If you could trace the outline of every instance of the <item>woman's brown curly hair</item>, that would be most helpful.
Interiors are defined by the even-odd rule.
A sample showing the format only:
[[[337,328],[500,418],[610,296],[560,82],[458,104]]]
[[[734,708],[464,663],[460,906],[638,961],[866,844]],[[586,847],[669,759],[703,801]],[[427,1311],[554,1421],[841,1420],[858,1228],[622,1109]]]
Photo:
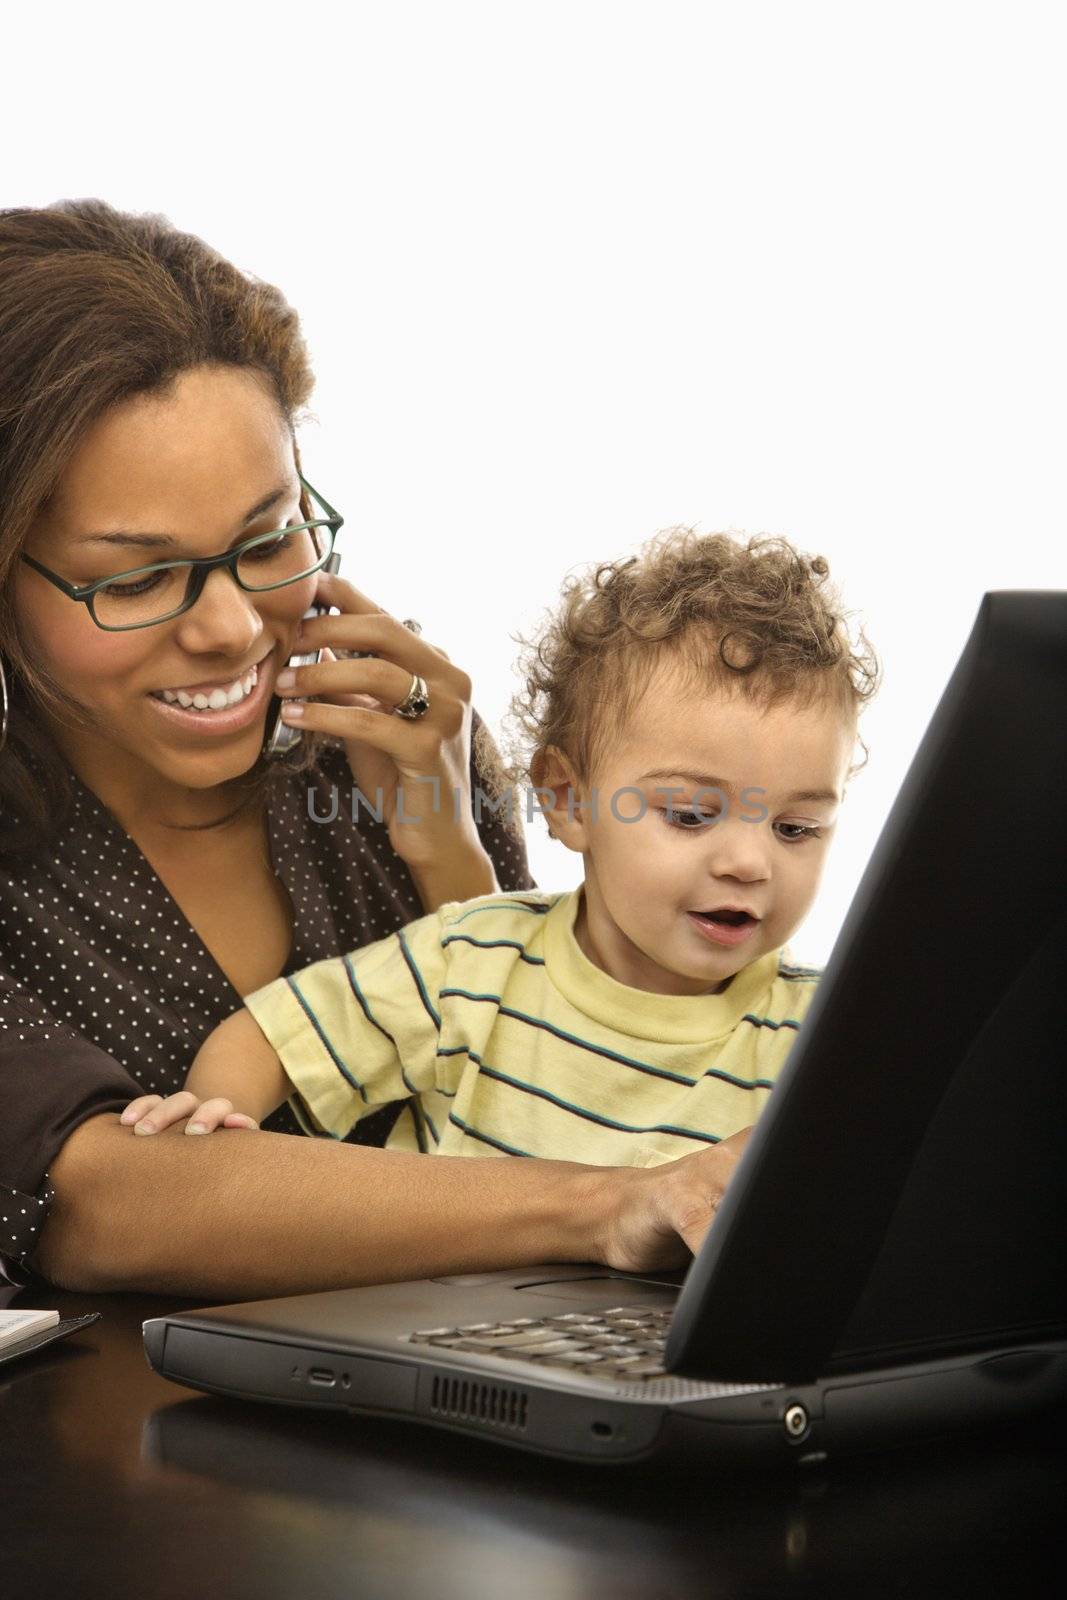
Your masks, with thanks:
[[[592,572],[565,580],[561,604],[533,640],[517,638],[524,651],[519,668],[526,687],[512,699],[509,717],[509,784],[533,779],[532,767],[550,745],[564,751],[581,779],[590,783],[604,753],[617,739],[660,662],[678,669],[682,691],[741,693],[765,709],[789,702],[802,706],[836,704],[852,725],[879,685],[880,665],[861,628],[855,649],[824,556],[804,556],[782,537],[754,537],[743,543],[728,534],[699,535],[691,528],[670,528],[648,541],[637,556],[598,565]]]
[[[11,695],[9,737],[0,757],[0,850],[36,849],[59,826],[71,803],[70,778],[40,717],[43,708],[59,720],[85,726],[87,711],[50,676],[14,607],[13,580],[21,552],[82,438],[105,412],[133,396],[165,393],[181,372],[205,362],[247,369],[267,384],[292,432],[315,383],[296,314],[277,288],[240,271],[199,238],[178,230],[163,215],[124,213],[96,198],[0,211],[0,619],[0,643]],[[247,788],[238,812],[286,776],[313,768],[325,737],[308,729],[298,747],[278,759],[260,756],[246,777]],[[312,517],[306,494],[301,497],[304,518]]]

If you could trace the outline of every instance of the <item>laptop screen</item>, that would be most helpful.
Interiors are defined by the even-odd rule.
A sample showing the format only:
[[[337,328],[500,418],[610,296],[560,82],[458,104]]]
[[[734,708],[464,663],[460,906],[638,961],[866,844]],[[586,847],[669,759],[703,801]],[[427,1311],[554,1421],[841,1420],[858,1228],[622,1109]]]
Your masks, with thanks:
[[[681,1295],[667,1354],[669,1365],[691,1375],[798,1381],[837,1370],[1057,1336],[1067,1327],[1067,994],[1067,592],[998,592],[985,595],[974,628],[902,785],[832,952],[818,994]]]

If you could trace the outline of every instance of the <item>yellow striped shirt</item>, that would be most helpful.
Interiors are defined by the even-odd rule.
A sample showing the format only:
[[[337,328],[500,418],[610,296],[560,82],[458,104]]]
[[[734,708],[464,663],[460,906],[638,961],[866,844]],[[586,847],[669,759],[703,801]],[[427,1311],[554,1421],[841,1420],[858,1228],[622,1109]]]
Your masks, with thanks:
[[[573,936],[581,889],[560,895],[534,891],[449,903],[392,935],[343,957],[326,959],[254,991],[244,1002],[276,1051],[296,1091],[291,1104],[307,1130],[343,1138],[361,1116],[390,1101],[408,1099],[387,1146],[453,1155],[524,1155],[611,1165],[651,1165],[702,1149],[756,1122],[813,997],[820,973],[790,964],[788,947],[768,953],[737,973],[723,993],[696,997],[660,995],[623,986],[588,960]]]

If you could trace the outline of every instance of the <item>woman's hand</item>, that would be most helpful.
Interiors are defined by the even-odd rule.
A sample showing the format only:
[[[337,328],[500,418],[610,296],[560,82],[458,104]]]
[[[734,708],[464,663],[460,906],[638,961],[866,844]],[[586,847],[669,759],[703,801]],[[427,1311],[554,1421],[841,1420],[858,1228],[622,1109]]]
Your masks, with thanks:
[[[316,601],[338,607],[339,614],[304,619],[294,650],[325,650],[322,662],[296,669],[293,684],[276,686],[283,703],[298,695],[316,697],[298,708],[283,704],[284,721],[343,739],[354,783],[376,813],[380,808],[393,848],[410,869],[429,911],[445,900],[469,898],[497,890],[492,863],[482,845],[472,816],[470,788],[471,679],[439,651],[338,576],[320,571]],[[426,682],[430,710],[414,721],[393,714],[411,690],[413,674]],[[345,652],[370,651],[376,659],[351,659]]]
[[[617,1270],[635,1271],[668,1270],[685,1264],[699,1249],[753,1130],[748,1126],[711,1148],[658,1165],[624,1174],[617,1169],[608,1169],[612,1189],[607,1210],[607,1226],[601,1231],[596,1258]]]
[[[120,1125],[133,1126],[134,1134],[147,1135],[159,1132],[187,1118],[192,1118],[184,1129],[187,1134],[203,1134],[215,1131],[219,1126],[257,1130],[259,1125],[252,1117],[235,1111],[231,1100],[219,1097],[201,1100],[194,1093],[184,1090],[164,1098],[157,1095],[148,1095],[137,1098],[126,1107],[120,1117]]]

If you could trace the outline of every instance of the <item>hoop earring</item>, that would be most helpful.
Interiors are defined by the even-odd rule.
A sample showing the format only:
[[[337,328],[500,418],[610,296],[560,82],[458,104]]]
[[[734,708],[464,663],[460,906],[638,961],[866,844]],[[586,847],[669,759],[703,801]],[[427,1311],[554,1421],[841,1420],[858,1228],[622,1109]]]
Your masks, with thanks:
[[[7,735],[9,708],[9,699],[7,683],[2,657],[0,657],[0,752],[4,748]]]

